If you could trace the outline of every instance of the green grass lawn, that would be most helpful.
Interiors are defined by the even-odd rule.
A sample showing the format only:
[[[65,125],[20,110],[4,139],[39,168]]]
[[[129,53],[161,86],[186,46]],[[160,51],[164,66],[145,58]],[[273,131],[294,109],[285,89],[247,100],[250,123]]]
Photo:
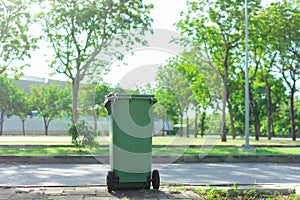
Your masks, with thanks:
[[[300,155],[300,148],[268,148],[264,147],[260,148],[256,148],[256,153],[252,152],[241,152],[238,147],[219,147],[215,148],[209,149],[194,148],[190,148],[186,149],[182,148],[153,148],[153,155],[183,155],[181,154],[190,155],[234,155]],[[77,148],[71,147],[50,147],[48,148],[0,148],[0,155],[3,156],[11,155],[18,156],[36,156],[59,155],[93,155],[109,155],[109,148],[99,148],[91,150],[87,149],[82,149],[80,152]]]
[[[300,155],[300,148],[264,148],[266,147],[260,148],[256,148],[256,152],[241,152],[238,147],[218,147],[216,148],[209,149],[193,148],[184,149],[180,148],[171,148],[173,149],[167,148],[154,148],[153,150],[153,154],[156,155],[176,155],[180,154],[191,155],[207,155],[205,154],[212,155]]]
[[[203,198],[203,199],[212,200],[218,199],[219,200],[226,200],[231,199],[238,200],[242,199],[247,200],[257,199],[276,200],[284,200],[289,199],[294,200],[298,200],[300,199],[300,195],[292,192],[285,194],[275,191],[276,192],[266,191],[257,191],[254,189],[244,191],[238,190],[240,189],[236,186],[228,190],[222,189],[218,189],[215,187],[209,187],[205,188],[201,187],[195,187],[183,186],[178,188],[177,188],[172,191],[171,189],[171,192],[177,193],[181,191],[191,190]]]
[[[85,149],[79,150],[77,148],[71,147],[51,147],[47,148],[0,148],[0,155],[3,156],[8,156],[6,155],[13,156],[49,156],[58,155],[65,156],[86,155],[91,155],[95,154],[104,155],[108,155],[109,153],[109,149],[107,148],[98,148],[100,149],[90,151],[89,149]]]
[[[221,142],[219,137],[211,138],[205,138],[197,137],[199,138],[189,137],[190,138],[185,137],[165,136],[155,136],[157,137],[153,137],[153,144],[156,145],[208,145],[216,145],[229,146],[227,145],[233,146],[231,145],[237,146],[241,146],[246,143],[244,138],[242,138],[234,139],[234,140],[229,136],[228,135],[227,142]],[[300,141],[294,141],[293,142],[291,138],[286,139],[288,140],[284,139],[269,140],[263,139],[257,141],[253,139],[250,139],[250,145],[300,145]]]
[[[0,145],[70,145],[71,143],[71,136],[0,136]]]
[[[187,138],[188,137],[166,136],[153,136],[153,145],[165,145],[169,146],[176,145],[219,145],[226,146],[230,145],[241,146],[245,143],[245,139],[241,138],[233,140],[229,135],[227,141],[228,142],[221,142],[219,137],[213,138],[202,138],[198,137],[198,138],[191,137]],[[71,136],[0,136],[0,145],[71,145]],[[273,140],[269,140],[263,139],[256,141],[250,138],[250,144],[253,145],[300,145],[300,141],[292,141],[291,139],[285,140],[286,139],[278,140],[279,139]],[[109,144],[109,137],[98,137],[97,139],[100,145],[105,145]]]
[[[245,143],[244,139],[236,139],[234,140],[229,137],[227,142],[221,142],[219,138],[197,138],[189,137],[191,138],[171,136],[155,136],[153,139],[153,145],[164,145],[164,148],[153,148],[153,155],[200,155],[242,155],[246,154],[255,155],[300,155],[300,148],[288,148],[287,145],[300,145],[300,141],[285,140],[287,139],[277,140],[269,140],[263,139],[259,141],[250,140],[250,145],[278,145],[282,146],[277,148],[271,147],[256,147],[256,153],[250,152],[242,152],[238,149]],[[61,147],[25,148],[0,148],[0,155],[36,156],[41,155],[109,155],[109,148],[99,148],[91,150],[86,150],[78,151],[78,149],[73,147],[69,147],[66,145],[71,145],[71,136],[0,136],[0,145],[61,145]],[[208,146],[212,148],[179,148],[171,147],[174,145],[189,145]],[[108,145],[109,141],[108,137],[99,137],[97,139],[100,145]]]

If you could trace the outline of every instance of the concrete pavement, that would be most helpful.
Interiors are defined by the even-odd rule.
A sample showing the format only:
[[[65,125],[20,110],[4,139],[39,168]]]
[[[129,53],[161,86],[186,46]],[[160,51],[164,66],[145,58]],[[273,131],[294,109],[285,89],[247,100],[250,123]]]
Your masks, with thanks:
[[[180,186],[163,186],[158,190],[123,190],[113,191],[112,193],[108,193],[106,187],[100,185],[98,186],[85,186],[45,187],[38,186],[34,187],[13,187],[7,188],[0,187],[0,200],[33,200],[37,199],[41,200],[87,200],[102,199],[106,200],[111,199],[135,199],[139,200],[144,199],[161,199],[178,200],[197,199],[202,200],[205,199],[195,193],[190,188],[197,188],[206,189],[206,186],[185,186],[185,190]],[[280,192],[282,194],[289,194],[292,192],[294,193],[297,188],[292,185],[246,185],[242,186],[238,186],[239,192],[243,193],[243,191],[255,190],[259,193],[260,192],[265,193],[267,190],[269,194],[270,193]],[[217,189],[222,190],[226,190],[230,193],[234,191],[233,186],[218,186]]]
[[[200,197],[191,191],[174,192],[174,190],[168,187],[162,187],[159,191],[155,190],[123,190],[113,191],[112,193],[108,193],[106,187],[102,186],[89,186],[87,187],[24,187],[20,187],[5,189],[0,187],[0,200],[24,200],[41,199],[46,200],[50,199],[55,200],[78,200],[115,199],[179,199],[200,199]]]
[[[162,184],[159,191],[153,190],[121,190],[108,193],[105,184],[106,173],[109,169],[109,165],[95,164],[49,164],[27,165],[14,165],[0,164],[0,200],[31,200],[35,199],[52,200],[65,200],[69,199],[74,200],[113,199],[199,199],[204,199],[190,190],[182,190],[182,185],[189,187],[200,187],[205,189],[207,184],[212,186],[216,186],[218,189],[233,190],[233,184],[237,184],[239,191],[256,189],[258,191],[275,191],[286,194],[292,192],[300,193],[300,164],[252,163],[191,163],[187,164],[154,164],[151,168],[159,170]]]
[[[153,164],[151,169],[158,169],[160,174],[162,184],[183,184],[204,185],[209,184],[213,185],[224,184],[252,184],[271,183],[292,184],[290,183],[300,184],[300,163],[294,163],[286,164],[278,163],[188,163],[184,164]],[[96,164],[48,164],[26,165],[14,165],[0,164],[0,186],[25,186],[29,185],[50,186],[61,186],[70,185],[74,186],[79,185],[102,185],[106,184],[106,175],[110,165]]]

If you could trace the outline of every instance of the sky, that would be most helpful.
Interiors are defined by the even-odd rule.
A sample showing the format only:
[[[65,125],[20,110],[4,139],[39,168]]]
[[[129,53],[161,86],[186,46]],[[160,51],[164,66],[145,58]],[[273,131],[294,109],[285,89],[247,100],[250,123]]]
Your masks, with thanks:
[[[171,30],[175,31],[173,24],[174,23],[179,20],[179,14],[184,7],[185,9],[185,1],[181,0],[147,0],[144,2],[154,4],[154,8],[151,13],[151,15],[154,20],[152,27],[155,28],[162,28]],[[49,54],[50,54],[49,50],[44,42],[40,42],[38,51],[32,52],[32,58],[26,60],[31,64],[31,68],[25,68],[23,72],[25,75],[38,77],[55,79],[66,80],[66,76],[62,75],[49,76],[53,71],[48,67],[48,63],[45,61],[50,59]],[[146,59],[144,53],[137,55],[138,60],[151,60],[158,59],[157,63],[163,61],[166,55],[163,55],[164,58],[158,58],[159,56],[155,53],[150,57],[148,51]],[[39,26],[37,26],[32,28],[33,32],[38,33]],[[173,5],[171,9],[169,5]],[[119,67],[118,71],[121,69]],[[128,64],[131,65],[131,63]],[[118,65],[120,64],[115,64]]]
[[[134,52],[134,55],[127,55],[123,58],[126,60],[126,65],[124,65],[120,62],[114,62],[111,67],[111,71],[108,75],[104,77],[104,80],[114,85],[119,83],[125,80],[129,83],[128,78],[135,76],[139,76],[144,74],[136,74],[137,72],[133,73],[129,73],[133,70],[139,67],[149,66],[154,70],[151,70],[155,72],[160,64],[162,64],[168,57],[176,55],[179,52],[175,51],[176,52],[169,51],[165,44],[157,44],[154,48],[144,49],[140,49]],[[164,35],[169,35],[176,31],[175,27],[172,25],[180,20],[180,12],[186,9],[186,0],[147,0],[144,2],[154,4],[154,9],[152,10],[151,15],[154,20],[151,28],[158,29],[162,29],[167,31]],[[25,68],[23,72],[25,75],[30,76],[63,80],[67,80],[67,78],[63,75],[48,76],[54,71],[48,67],[48,63],[45,61],[50,59],[49,54],[49,50],[43,42],[39,42],[40,49],[37,51],[32,53],[32,58],[28,60],[31,64],[31,68]],[[268,4],[271,0],[263,0],[263,4]],[[38,33],[39,32],[35,30],[39,28],[34,26],[33,30]],[[148,81],[152,81],[153,77],[150,77]],[[131,74],[131,75],[126,78],[127,73]],[[153,39],[159,40],[159,38],[155,38]]]

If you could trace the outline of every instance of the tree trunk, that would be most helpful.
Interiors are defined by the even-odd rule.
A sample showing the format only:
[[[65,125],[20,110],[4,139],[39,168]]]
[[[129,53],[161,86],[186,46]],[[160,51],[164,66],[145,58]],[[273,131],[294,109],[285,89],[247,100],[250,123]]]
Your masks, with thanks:
[[[272,106],[271,91],[271,87],[268,81],[268,77],[266,76],[265,75],[264,80],[266,85],[267,95],[267,128],[268,136],[268,140],[271,140],[272,134],[272,126],[273,122],[272,115]]]
[[[250,87],[249,88],[249,95],[250,105],[252,116],[254,126],[255,130],[255,140],[257,140],[258,142],[260,135],[260,131],[259,118],[257,112],[255,110],[254,101],[252,93]]]
[[[295,121],[294,106],[294,94],[295,88],[294,86],[291,90],[290,101],[289,99],[290,103],[290,118],[291,130],[292,140],[295,141],[296,139],[295,125]]]
[[[180,115],[180,131],[179,129],[180,133],[181,138],[183,135],[183,126],[182,128],[183,124],[183,113],[181,110]]]
[[[224,78],[223,85],[224,83],[223,87],[223,91],[222,104],[223,102],[222,109],[222,119],[221,136],[221,140],[222,142],[226,142],[227,141],[226,134],[226,107],[227,85],[227,75],[225,75]]]
[[[165,119],[162,118],[162,136],[165,136]]]
[[[229,114],[230,116],[231,129],[232,133],[232,139],[235,139],[236,138],[236,134],[234,122],[233,115],[233,111],[231,103],[228,101],[227,100]]]
[[[94,127],[94,131],[97,131],[98,128],[97,123],[97,114],[95,109],[93,109],[93,115]]]
[[[298,129],[298,132],[296,134],[298,133],[298,136],[300,136],[300,120],[297,125]]]
[[[196,105],[195,107],[195,115],[194,130],[194,137],[197,138],[198,130],[198,110]]]
[[[43,117],[45,130],[45,134],[47,137],[48,133],[48,128],[49,126],[48,117]]]
[[[26,135],[25,128],[25,122],[26,118],[24,119],[25,118],[21,119],[22,123],[22,130],[24,137]]]
[[[202,114],[201,121],[201,136],[203,139],[205,127],[206,111],[206,108],[204,108],[204,110]]]
[[[3,130],[4,120],[4,112],[6,111],[1,111],[0,122],[0,136],[4,135],[3,134]]]
[[[186,110],[186,132],[188,138],[189,136],[189,124],[188,111],[188,107]]]
[[[72,120],[73,124],[76,124],[78,119],[78,111],[77,107],[78,103],[78,95],[80,82],[80,78],[78,74],[74,80],[73,80],[72,97],[73,97],[72,100]]]

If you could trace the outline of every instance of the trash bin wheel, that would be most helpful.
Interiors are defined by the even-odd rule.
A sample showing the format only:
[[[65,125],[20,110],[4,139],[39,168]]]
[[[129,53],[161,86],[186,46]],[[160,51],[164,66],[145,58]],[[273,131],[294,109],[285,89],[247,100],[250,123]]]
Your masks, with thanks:
[[[114,176],[112,171],[109,171],[107,175],[107,179],[106,180],[108,192],[111,193],[113,189],[114,180]]]
[[[152,185],[154,189],[159,189],[160,183],[160,178],[158,170],[153,170],[152,175]]]

